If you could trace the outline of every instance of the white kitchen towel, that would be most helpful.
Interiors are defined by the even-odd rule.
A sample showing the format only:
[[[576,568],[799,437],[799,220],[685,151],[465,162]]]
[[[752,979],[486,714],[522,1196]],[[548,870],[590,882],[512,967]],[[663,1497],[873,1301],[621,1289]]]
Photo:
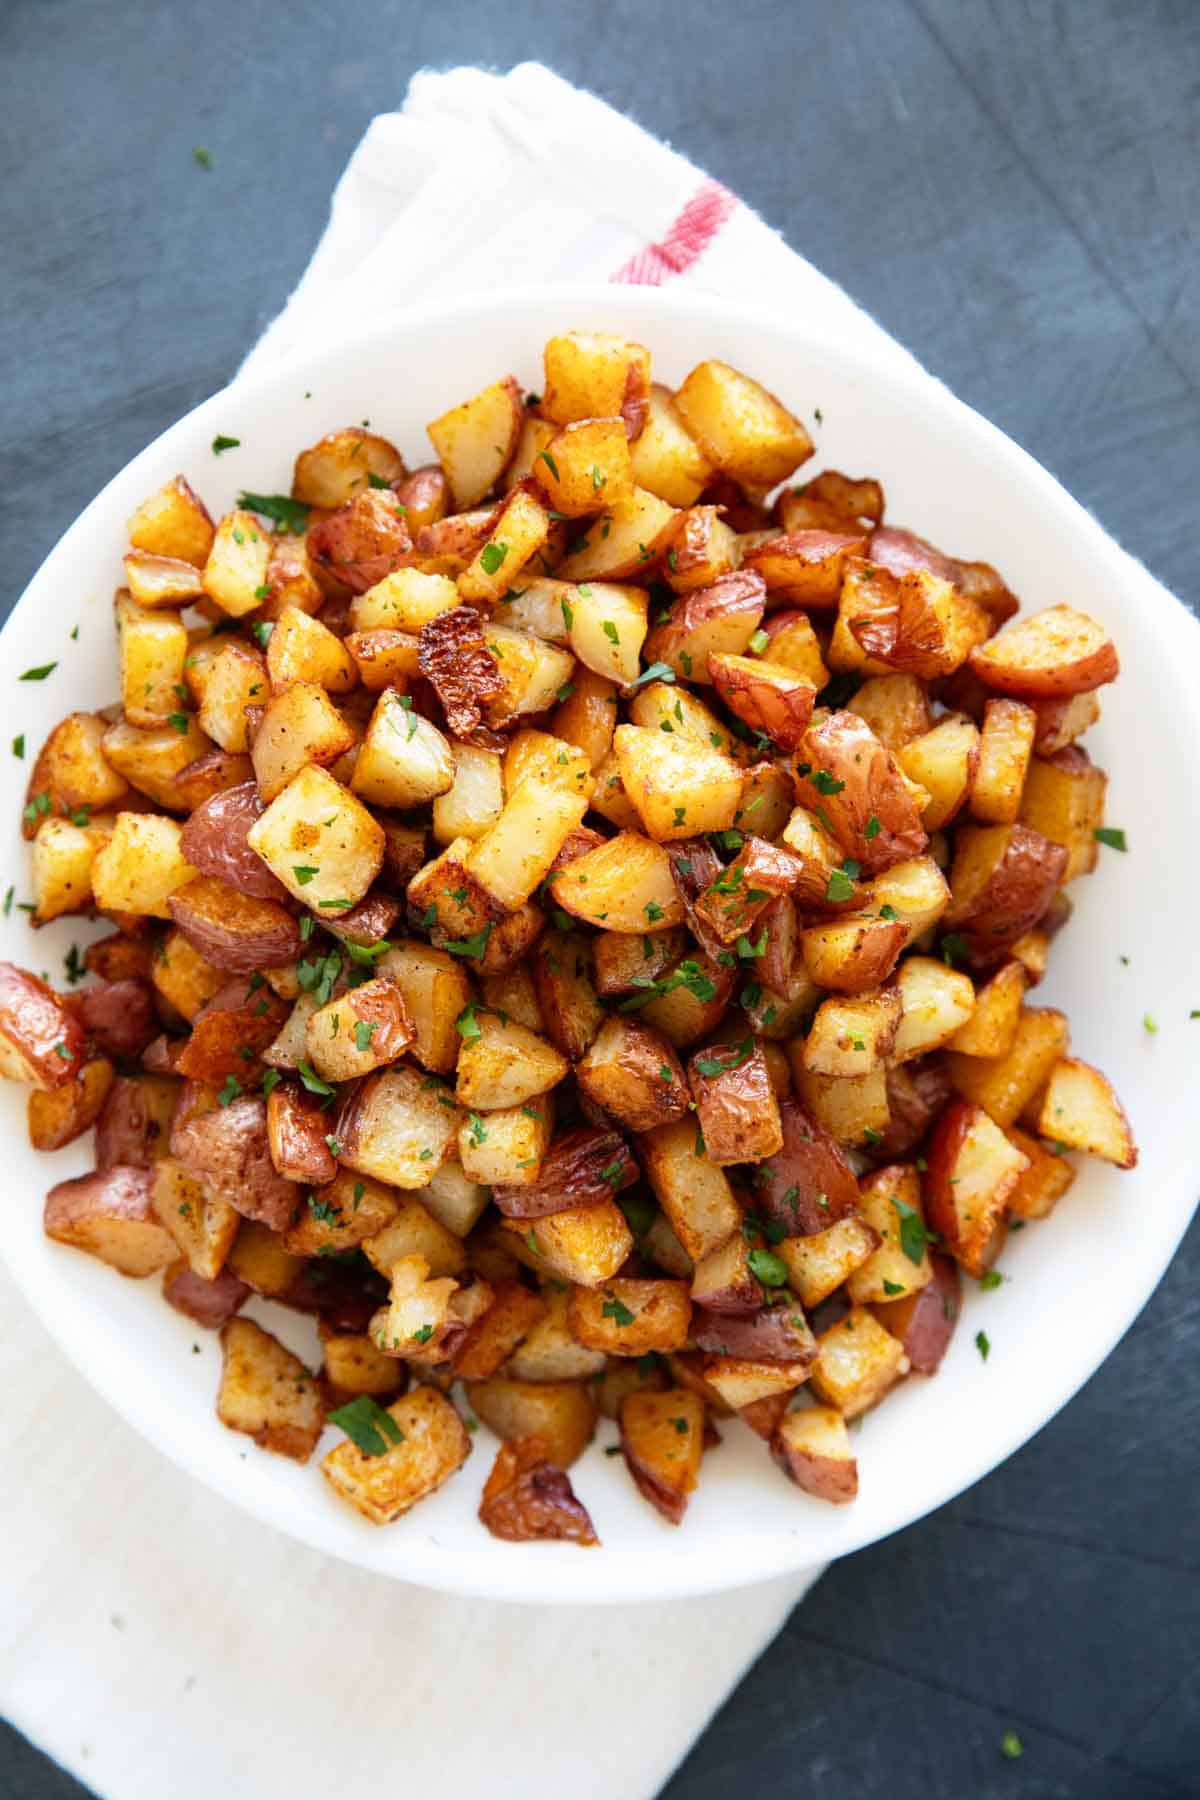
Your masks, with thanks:
[[[379,1580],[279,1537],[178,1474],[83,1386],[0,1271],[0,1361],[6,1372],[6,1453],[0,1474],[1,1710],[21,1730],[107,1800],[206,1800],[213,1791],[243,1800],[306,1800],[393,1783],[425,1800],[542,1800],[569,1786],[576,1800],[650,1800],[754,1658],[769,1644],[818,1571],[733,1594],[645,1607],[547,1609],[465,1601]],[[723,188],[599,101],[532,64],[501,77],[470,69],[416,78],[402,112],[375,119],[338,187],[329,226],[294,297],[249,357],[253,364],[367,315],[435,296],[538,280],[678,282],[803,310],[810,326],[887,342],[879,328]]]

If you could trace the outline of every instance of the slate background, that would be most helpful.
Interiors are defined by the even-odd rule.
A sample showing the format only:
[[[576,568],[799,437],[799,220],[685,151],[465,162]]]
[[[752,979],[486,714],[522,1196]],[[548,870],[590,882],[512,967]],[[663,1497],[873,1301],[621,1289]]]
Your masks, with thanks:
[[[667,136],[766,215],[967,399],[1028,448],[1191,605],[1199,597],[1191,532],[1200,475],[1197,176],[1200,9],[1193,1],[845,0],[837,8],[798,0],[693,1],[449,0],[428,10],[395,0],[349,9],[321,1],[3,0],[0,10],[0,359],[7,375],[0,427],[0,600],[5,611],[74,514],[134,452],[223,381],[294,283],[323,224],[330,189],[371,114],[397,104],[414,69],[471,60],[502,67],[537,56]],[[1175,1800],[1200,1794],[1200,1507],[1200,1228],[1194,1227],[1162,1287],[1117,1352],[1063,1415],[997,1473],[929,1520],[836,1566],[799,1610],[670,1783],[664,1800],[723,1800],[735,1782],[792,1796],[946,1800]],[[1,1727],[0,1794],[14,1800],[63,1800],[84,1790]],[[1016,1763],[998,1752],[1010,1726],[1027,1746]],[[211,151],[211,173],[194,163],[193,145]]]

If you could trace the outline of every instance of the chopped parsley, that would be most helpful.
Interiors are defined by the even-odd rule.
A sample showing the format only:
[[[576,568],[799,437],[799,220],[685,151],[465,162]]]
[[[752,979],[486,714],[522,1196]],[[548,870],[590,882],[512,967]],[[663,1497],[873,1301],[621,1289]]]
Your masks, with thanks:
[[[446,942],[442,947],[452,954],[467,958],[478,958],[484,955],[493,927],[493,922],[489,921],[477,932],[466,938]]]
[[[316,1074],[307,1062],[300,1061],[297,1070],[303,1085],[307,1091],[319,1096],[332,1098],[335,1094],[335,1089]]]
[[[240,447],[241,442],[240,438],[221,434],[217,434],[212,441],[211,447],[213,455],[219,455],[234,448]]]
[[[20,734],[12,739],[12,752],[13,756],[19,759],[23,759],[25,752],[25,738],[24,734]]]
[[[496,574],[504,563],[508,554],[508,546],[500,542],[488,542],[482,548],[479,554],[480,564],[485,573],[490,576]]]
[[[1097,827],[1093,831],[1093,836],[1096,841],[1106,846],[1121,852],[1127,851],[1127,843],[1125,830],[1121,828]]]
[[[315,865],[293,865],[293,874],[299,885],[306,886],[320,873],[319,866]]]
[[[986,1362],[989,1356],[991,1346],[987,1333],[981,1330],[975,1334],[974,1342],[982,1360]]]
[[[904,1255],[915,1265],[921,1264],[928,1243],[934,1241],[933,1235],[929,1233],[918,1211],[894,1195],[892,1202],[899,1219],[900,1246]]]
[[[231,1073],[226,1079],[217,1096],[219,1104],[223,1107],[229,1106],[243,1091],[241,1085]]]
[[[292,535],[303,533],[308,527],[310,509],[308,505],[284,495],[243,492],[238,497],[237,505],[239,509],[250,511],[270,520]]]
[[[22,673],[18,679],[23,682],[41,681],[47,678],[57,666],[57,660],[47,664],[31,668]]]
[[[779,1287],[786,1284],[788,1277],[787,1266],[781,1257],[771,1251],[760,1249],[751,1249],[747,1256],[747,1263],[752,1274],[766,1287]]]
[[[354,1036],[356,1049],[363,1054],[369,1051],[372,1039],[378,1028],[378,1022],[370,1022],[363,1020],[358,1020],[354,1027]]]
[[[631,685],[635,689],[653,681],[661,681],[668,684],[673,684],[676,679],[675,671],[670,665],[664,662],[655,662],[642,672]]]
[[[601,1312],[603,1318],[612,1318],[619,1327],[626,1327],[634,1322],[635,1314],[618,1298],[610,1296],[602,1304]]]
[[[697,1057],[695,1064],[697,1070],[702,1076],[709,1078],[729,1072],[743,1065],[754,1052],[754,1039],[748,1036],[737,1048],[732,1058],[726,1062],[714,1057]]]
[[[329,1422],[342,1429],[364,1456],[374,1456],[384,1454],[390,1446],[395,1446],[405,1441],[405,1435],[390,1414],[371,1395],[361,1395],[328,1414]]]
[[[749,651],[760,656],[767,648],[769,644],[768,634],[759,627],[753,634],[749,640],[748,647]]]

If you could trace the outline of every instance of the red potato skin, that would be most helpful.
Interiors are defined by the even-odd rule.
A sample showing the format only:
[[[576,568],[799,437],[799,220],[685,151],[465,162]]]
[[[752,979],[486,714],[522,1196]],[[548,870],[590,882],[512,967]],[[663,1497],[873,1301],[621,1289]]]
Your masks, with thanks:
[[[192,1033],[175,1060],[176,1070],[191,1079],[219,1085],[232,1075],[243,1090],[251,1087],[260,1079],[263,1067],[261,1055],[277,1037],[290,1014],[290,1006],[263,983],[256,988],[240,977],[224,985],[203,1007],[193,1023]]]
[[[147,1046],[142,1058],[142,1067],[145,1073],[154,1074],[172,1075],[179,1073],[178,1060],[185,1046],[186,1040],[160,1034]]]
[[[872,533],[867,546],[867,559],[899,577],[915,571],[923,570],[945,581],[957,584],[960,573],[959,564],[922,538],[907,530],[891,527],[879,527]]]
[[[251,898],[281,902],[287,899],[287,891],[245,839],[264,809],[256,782],[250,781],[214,794],[194,811],[183,828],[180,848],[185,859],[203,876],[209,876]]]
[[[393,485],[397,502],[405,507],[410,532],[419,531],[422,527],[435,524],[450,513],[451,501],[449,486],[439,464],[423,465]]]
[[[753,1195],[755,1209],[772,1222],[783,1227],[789,1236],[814,1235],[857,1208],[859,1201],[858,1181],[838,1144],[808,1115],[798,1101],[790,1097],[778,1102],[784,1143],[773,1157],[758,1166],[758,1176]],[[794,1187],[797,1191],[792,1199],[785,1198]],[[818,1204],[823,1195],[826,1205]]]
[[[723,866],[714,849],[701,838],[670,842],[666,847],[671,866],[674,885],[684,907],[692,933],[709,958],[714,960],[725,947],[697,909],[697,901],[723,873]]]
[[[1010,637],[1017,637],[1050,613],[1069,612],[1073,609],[1053,607],[1019,621],[1006,633],[980,646],[971,653],[970,668],[991,690],[1033,700],[1090,692],[1115,680],[1119,673],[1119,658],[1112,639],[1105,637],[1086,652],[1077,653],[1065,661],[1045,663],[1041,666],[1011,666],[1004,659]]]
[[[18,1051],[32,1073],[36,1085],[50,1090],[76,1079],[86,1055],[86,1036],[83,1026],[61,998],[43,980],[11,963],[1,962],[0,967],[0,1035]]]
[[[369,1267],[342,1264],[319,1257],[306,1262],[285,1294],[278,1296],[278,1303],[290,1309],[316,1316],[327,1326],[337,1331],[364,1334],[374,1314],[387,1299],[387,1282]],[[397,1375],[398,1382],[403,1385],[404,1375]]]
[[[956,913],[953,902],[945,920],[964,940],[970,962],[983,968],[1004,959],[1013,944],[1041,920],[1054,899],[1067,866],[1068,850],[1029,827],[1018,823],[1012,827],[1006,849],[965,916]]]
[[[247,755],[214,749],[187,765],[174,776],[171,784],[175,791],[174,808],[191,812],[217,795],[244,784],[253,773],[253,765]]]
[[[699,1350],[757,1362],[803,1363],[810,1367],[817,1359],[817,1345],[803,1318],[798,1302],[794,1301],[762,1308],[749,1316],[694,1308],[691,1335]]]
[[[975,1277],[984,1273],[998,1255],[1008,1232],[1004,1200],[1017,1178],[1015,1172],[1001,1193],[986,1201],[986,1215],[969,1245],[963,1241],[954,1195],[955,1173],[960,1152],[977,1119],[988,1116],[972,1102],[960,1100],[943,1111],[933,1128],[926,1151],[927,1169],[922,1176],[922,1194],[928,1226],[939,1234],[949,1251]]]
[[[496,1185],[492,1194],[498,1209],[507,1217],[517,1219],[542,1218],[562,1211],[601,1204],[639,1179],[639,1169],[623,1139],[613,1130],[588,1126],[571,1130],[553,1142],[543,1160],[537,1181],[526,1186]]]
[[[798,803],[828,819],[841,850],[858,861],[866,875],[878,873],[898,862],[921,854],[929,840],[893,757],[862,718],[848,711],[834,711],[808,729],[795,765],[794,780]],[[835,792],[823,792],[816,778],[820,774],[845,784]],[[870,839],[865,835],[867,824],[874,817],[881,827]]]
[[[110,1089],[96,1126],[95,1148],[98,1169],[104,1170],[117,1165],[151,1168],[156,1160],[154,1150],[162,1128],[150,1115],[145,1103],[144,1090],[137,1080],[118,1077]]]
[[[311,1095],[296,1082],[280,1081],[267,1098],[267,1131],[270,1157],[278,1173],[290,1181],[315,1186],[322,1186],[334,1180],[338,1170],[338,1164],[329,1147],[330,1120],[317,1095]]]
[[[127,978],[103,983],[65,997],[65,1002],[76,1015],[91,1041],[107,1055],[119,1061],[131,1061],[140,1057],[159,1030],[159,1023],[150,989],[139,979]]]
[[[643,660],[648,665],[654,661],[671,659],[673,648],[684,636],[707,624],[712,618],[743,615],[756,626],[762,615],[766,600],[766,586],[761,577],[748,571],[724,575],[707,587],[696,589],[680,597],[672,607],[670,618],[652,629],[643,647]],[[693,670],[692,679],[703,679],[705,671]]]
[[[933,1251],[930,1257],[933,1279],[915,1294],[893,1301],[882,1302],[872,1309],[881,1322],[903,1345],[913,1371],[927,1375],[935,1374],[953,1336],[961,1310],[961,1277],[958,1265],[952,1258]]]
[[[751,730],[764,732],[780,750],[789,751],[798,749],[811,718],[816,692],[815,688],[798,675],[757,674],[745,666],[751,659],[712,652],[708,659],[709,674],[723,701]]]
[[[376,889],[371,891],[353,908],[339,915],[322,918],[323,928],[342,941],[362,946],[371,946],[388,937],[399,919],[401,909],[399,901],[393,896]]]
[[[204,1329],[217,1330],[239,1311],[251,1292],[247,1285],[226,1269],[210,1280],[195,1274],[183,1259],[164,1272],[163,1295],[169,1305]]]
[[[492,1535],[506,1541],[556,1540],[594,1547],[599,1542],[588,1513],[576,1497],[566,1472],[547,1461],[545,1443],[537,1437],[502,1442],[484,1488],[478,1517]]]
[[[790,895],[781,895],[764,908],[757,921],[755,943],[759,942],[764,928],[767,934],[764,953],[758,964],[762,983],[775,993],[786,994],[794,971],[799,942],[796,906]]]
[[[886,1077],[890,1122],[880,1141],[873,1149],[873,1154],[885,1161],[903,1160],[921,1142],[934,1119],[951,1099],[953,1089],[943,1066],[935,1056],[890,1068]]]
[[[828,1503],[837,1505],[848,1504],[857,1498],[859,1486],[857,1460],[853,1458],[841,1459],[808,1456],[791,1451],[783,1437],[776,1437],[772,1444],[772,1454],[779,1467],[801,1489]]]
[[[296,960],[303,951],[298,919],[277,901],[251,897],[207,875],[187,883],[167,898],[172,919],[196,950],[211,963],[234,974],[248,975],[266,967],[277,967]]]
[[[261,1222],[276,1231],[283,1231],[291,1223],[300,1195],[299,1186],[279,1175],[271,1160],[268,1145],[265,1102],[258,1096],[246,1095],[212,1111],[180,1117],[188,1102],[185,1088],[171,1133],[170,1152],[189,1172],[208,1187],[213,1196],[227,1202],[244,1217]]]
[[[778,1426],[791,1405],[793,1394],[790,1390],[763,1397],[738,1410],[737,1416],[762,1439],[769,1443],[774,1439]]]
[[[317,566],[353,592],[362,593],[400,566],[413,547],[405,514],[399,508],[392,492],[368,489],[356,494],[349,502],[308,529],[307,544],[310,557]]]
[[[658,1480],[652,1471],[639,1462],[632,1451],[622,1427],[620,1441],[628,1471],[638,1490],[668,1522],[674,1525],[681,1524],[686,1512],[690,1494],[678,1492]]]
[[[782,1133],[772,1130],[773,1090],[762,1049],[756,1044],[750,1056],[732,1068],[744,1047],[734,1042],[722,1042],[691,1058],[687,1070],[709,1161],[722,1166],[771,1155],[782,1146]],[[721,1072],[713,1076],[702,1073],[699,1063],[711,1059],[722,1064]]]
[[[48,1237],[75,1247],[81,1247],[78,1234],[87,1221],[99,1213],[107,1220],[149,1225],[156,1228],[170,1246],[152,1205],[153,1174],[148,1170],[116,1166],[103,1171],[95,1171],[57,1184],[46,1195],[42,1227]],[[169,1259],[165,1249],[160,1267]]]

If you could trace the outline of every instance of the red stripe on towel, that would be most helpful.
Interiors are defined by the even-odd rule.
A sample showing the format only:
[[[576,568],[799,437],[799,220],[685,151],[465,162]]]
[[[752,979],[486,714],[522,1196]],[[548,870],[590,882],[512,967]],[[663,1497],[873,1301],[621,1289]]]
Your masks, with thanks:
[[[737,204],[736,197],[714,180],[706,180],[685,205],[661,242],[649,244],[637,252],[610,278],[613,282],[642,285],[658,285],[692,267],[712,241]]]

